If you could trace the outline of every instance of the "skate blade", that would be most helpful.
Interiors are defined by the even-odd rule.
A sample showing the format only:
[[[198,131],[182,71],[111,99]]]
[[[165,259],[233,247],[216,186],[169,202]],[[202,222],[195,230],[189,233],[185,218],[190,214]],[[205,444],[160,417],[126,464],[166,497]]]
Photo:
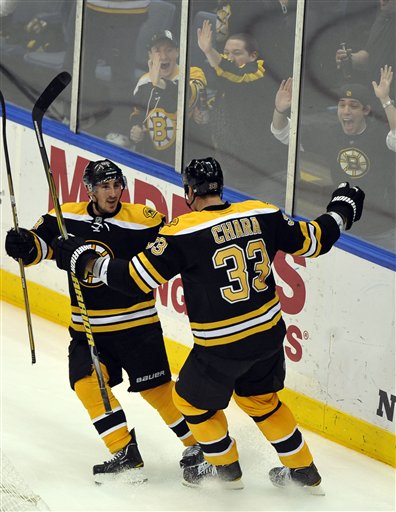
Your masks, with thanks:
[[[228,490],[236,490],[243,489],[244,487],[243,481],[239,478],[239,479],[231,481],[226,481],[220,480],[221,487]]]
[[[192,483],[187,481],[183,479],[182,481],[182,485],[183,485],[190,488],[200,488],[202,486],[201,483]]]
[[[227,490],[234,490],[243,489],[244,485],[241,479],[236,480],[232,481],[223,481],[218,479],[214,480],[203,480],[199,483],[195,483],[189,482],[183,479],[182,484],[187,487],[194,488],[201,488],[205,486],[207,487],[213,485],[217,487],[220,487]]]
[[[324,496],[325,492],[322,486],[319,484],[315,486],[303,486],[299,485],[294,482],[288,482],[287,485],[281,485],[272,481],[270,482],[276,487],[281,489],[288,490],[293,489],[301,491],[308,494],[319,496]]]
[[[320,496],[324,496],[325,494],[325,492],[322,486],[319,484],[320,485],[312,486],[304,486],[303,489],[310,494]]]
[[[113,473],[102,473],[94,475],[94,480],[97,485],[108,484],[117,484],[140,485],[148,481],[148,479],[142,470],[138,469],[129,469],[123,472]]]

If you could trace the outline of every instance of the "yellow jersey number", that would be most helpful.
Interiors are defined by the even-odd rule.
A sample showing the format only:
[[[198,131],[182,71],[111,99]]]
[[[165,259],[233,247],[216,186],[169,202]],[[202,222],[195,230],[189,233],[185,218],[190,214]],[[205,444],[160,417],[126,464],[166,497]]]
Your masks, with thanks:
[[[228,278],[230,282],[230,286],[225,286],[220,289],[222,297],[227,301],[231,303],[250,299],[251,286],[257,293],[268,289],[265,281],[271,270],[270,261],[266,249],[264,241],[260,239],[249,241],[245,250],[237,245],[233,245],[217,250],[212,259],[215,268],[229,267],[227,271]],[[246,260],[257,259],[254,268],[255,275],[250,283]]]

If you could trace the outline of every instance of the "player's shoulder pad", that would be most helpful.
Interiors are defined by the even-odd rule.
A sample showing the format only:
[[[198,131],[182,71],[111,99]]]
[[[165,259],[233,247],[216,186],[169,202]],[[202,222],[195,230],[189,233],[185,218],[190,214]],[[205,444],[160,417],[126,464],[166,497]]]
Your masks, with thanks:
[[[87,208],[89,203],[87,201],[83,202],[77,202],[79,203],[73,202],[64,203],[61,205],[61,209],[62,213],[67,214],[71,214],[82,215],[87,213]],[[53,209],[47,213],[51,215],[55,215],[55,209]]]
[[[197,212],[188,212],[181,215],[164,224],[160,231],[161,234],[166,235],[175,235],[189,227],[197,225]]]
[[[257,210],[258,213],[275,213],[281,209],[277,206],[268,202],[257,200],[247,200],[242,202],[233,204],[234,208],[240,212],[245,211],[247,212],[253,210]]]
[[[116,218],[123,221],[132,223],[139,224],[149,227],[153,227],[161,225],[165,219],[165,215],[153,209],[146,205],[141,204],[127,203],[122,203],[122,208],[116,216]]]

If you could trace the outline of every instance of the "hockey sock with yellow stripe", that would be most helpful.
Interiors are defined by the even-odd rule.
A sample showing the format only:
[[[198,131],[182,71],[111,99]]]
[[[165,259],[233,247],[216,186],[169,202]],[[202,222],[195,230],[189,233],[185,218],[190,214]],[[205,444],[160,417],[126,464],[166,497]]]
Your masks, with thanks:
[[[169,428],[173,431],[186,447],[198,444],[187,424],[184,418],[173,402],[172,393],[174,386],[174,382],[171,381],[154,388],[140,392],[141,396],[155,409],[156,409]]]
[[[205,459],[209,462],[215,465],[226,465],[237,461],[239,457],[235,440],[229,436],[227,419],[223,411],[209,411],[196,408],[184,399],[174,389],[173,394],[173,398],[176,406],[184,416],[191,431],[203,450]]]
[[[313,461],[311,453],[298,427],[295,419],[289,408],[283,403],[279,399],[276,393],[246,397],[234,396],[235,399],[239,406],[252,417],[258,427],[275,449],[282,464],[290,468],[297,468],[309,466]]]
[[[115,453],[127,445],[131,440],[131,436],[128,430],[126,418],[125,414],[120,404],[113,394],[108,384],[109,377],[107,369],[102,363],[100,365],[102,370],[110,403],[113,413],[109,415],[105,415],[105,410],[97,378],[95,372],[76,382],[74,388],[78,397],[86,409],[98,433],[111,453]]]

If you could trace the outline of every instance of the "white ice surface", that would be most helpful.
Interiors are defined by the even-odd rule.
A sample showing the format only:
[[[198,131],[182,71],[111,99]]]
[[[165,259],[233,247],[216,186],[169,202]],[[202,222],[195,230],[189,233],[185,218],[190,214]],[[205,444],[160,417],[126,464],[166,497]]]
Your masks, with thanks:
[[[92,465],[111,458],[90,422],[89,417],[69,387],[67,369],[67,348],[69,339],[67,329],[33,315],[32,319],[36,346],[37,363],[32,366],[24,311],[1,301],[1,436],[2,448],[28,485],[45,500],[52,511],[279,511],[376,511],[395,510],[395,470],[389,466],[341,446],[303,429],[322,477],[326,496],[322,497],[307,495],[302,492],[285,492],[272,486],[267,477],[268,470],[278,463],[277,456],[250,419],[232,403],[227,411],[230,433],[237,439],[245,486],[243,490],[228,491],[216,488],[192,489],[182,486],[178,463],[183,447],[157,415],[140,396],[128,393],[126,381],[114,389],[125,410],[130,428],[136,426],[140,449],[145,462],[145,472],[149,480],[141,486],[96,486],[91,478]]]

